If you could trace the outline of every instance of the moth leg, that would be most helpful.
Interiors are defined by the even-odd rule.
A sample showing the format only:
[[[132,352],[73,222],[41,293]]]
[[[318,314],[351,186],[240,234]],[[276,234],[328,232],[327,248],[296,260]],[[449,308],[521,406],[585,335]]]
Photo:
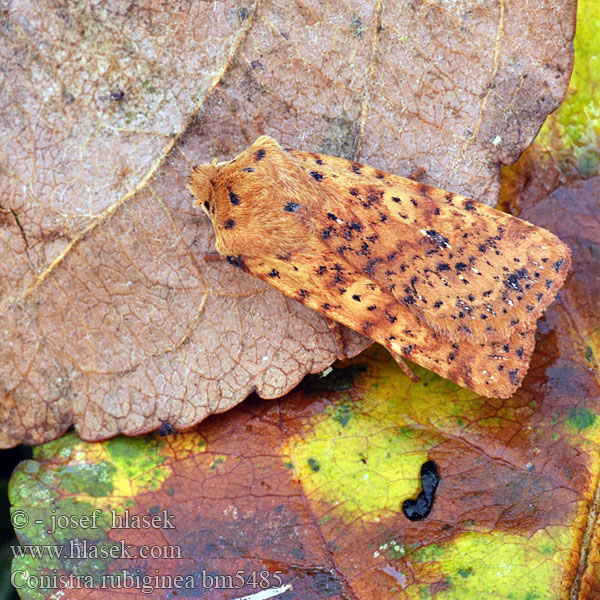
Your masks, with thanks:
[[[405,177],[408,179],[415,180],[413,181],[417,181],[426,173],[425,168],[421,166],[415,169],[409,174]]]
[[[227,256],[221,254],[215,251],[211,252],[210,252],[202,254],[204,262],[220,262],[225,261],[227,260]]]
[[[419,383],[419,378],[406,363],[402,357],[397,353],[389,351],[394,359],[401,368],[405,374],[409,377],[413,383]]]
[[[342,336],[340,328],[339,323],[329,317],[325,317],[326,322],[332,333],[334,337],[336,343],[337,353],[337,360],[344,360],[346,357],[345,351],[345,347]]]

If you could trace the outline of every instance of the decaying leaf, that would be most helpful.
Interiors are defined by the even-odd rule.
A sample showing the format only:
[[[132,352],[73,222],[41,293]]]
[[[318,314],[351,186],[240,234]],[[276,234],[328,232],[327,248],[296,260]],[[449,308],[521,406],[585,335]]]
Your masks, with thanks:
[[[598,360],[600,316],[592,300],[600,293],[600,261],[593,259],[600,237],[598,203],[592,200],[600,193],[600,178],[558,188],[548,197],[523,194],[520,215],[547,227],[568,241],[573,251],[573,270],[559,298],[541,321],[532,366],[522,388],[509,400],[485,399],[419,368],[420,384],[398,375],[396,365],[385,351],[373,349],[355,359],[353,365],[309,382],[277,402],[252,398],[225,414],[211,417],[192,431],[174,435],[116,439],[88,444],[72,434],[37,449],[35,460],[22,463],[12,477],[10,493],[13,510],[27,513],[31,523],[17,533],[22,544],[71,546],[83,542],[103,548],[126,545],[130,554],[109,560],[22,556],[13,563],[13,578],[22,584],[24,570],[33,578],[54,572],[97,587],[94,598],[113,597],[117,585],[142,586],[125,573],[172,579],[146,580],[156,598],[169,598],[179,575],[178,597],[240,598],[259,591],[250,578],[252,573],[261,574],[266,588],[289,586],[282,598],[418,599],[461,600],[485,594],[502,599],[594,600],[599,590],[597,501],[600,431]],[[419,494],[421,467],[434,460],[441,478],[429,513],[423,520],[409,521],[402,512],[403,501]],[[49,535],[48,515],[84,517],[99,513],[96,530],[77,523]],[[153,516],[169,527],[116,529],[123,520]],[[48,598],[53,590],[22,588],[22,598]],[[155,547],[158,558],[142,560],[136,557],[141,546]],[[69,589],[71,598],[89,598],[89,589]],[[242,570],[246,577],[241,585],[234,575]],[[215,589],[216,581],[230,585],[229,589]]]
[[[318,372],[335,360],[335,342],[322,318],[226,267],[204,264],[201,257],[213,244],[209,224],[193,215],[184,187],[191,164],[235,154],[263,132],[276,136],[283,144],[357,159],[402,175],[423,166],[426,182],[494,204],[500,164],[513,161],[530,142],[547,114],[561,102],[571,68],[575,2],[453,4],[262,2],[241,6],[233,2],[165,3],[60,3],[49,1],[9,3],[1,20],[2,87],[0,93],[0,236],[1,334],[0,382],[2,389],[0,444],[5,447],[21,442],[36,443],[56,437],[73,422],[84,439],[97,439],[123,432],[133,434],[159,427],[163,418],[180,429],[233,406],[254,390],[265,399],[282,395],[308,372]],[[349,356],[365,346],[363,338],[348,337]]]

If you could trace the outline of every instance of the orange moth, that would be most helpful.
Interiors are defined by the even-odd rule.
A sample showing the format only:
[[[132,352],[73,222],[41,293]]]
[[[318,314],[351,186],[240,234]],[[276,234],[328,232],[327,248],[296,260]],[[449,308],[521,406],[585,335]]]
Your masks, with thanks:
[[[407,358],[483,396],[509,398],[522,382],[533,350],[536,321],[557,294],[570,267],[570,249],[549,231],[470,199],[341,158],[281,148],[275,140],[263,135],[248,149],[229,162],[196,165],[191,174],[189,188],[214,225],[217,251],[232,263],[330,319],[363,334],[388,348],[400,365]]]

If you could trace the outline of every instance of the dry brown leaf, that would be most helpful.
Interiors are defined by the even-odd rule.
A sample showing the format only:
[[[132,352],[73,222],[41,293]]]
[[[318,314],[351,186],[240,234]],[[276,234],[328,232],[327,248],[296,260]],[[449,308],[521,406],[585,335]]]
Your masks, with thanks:
[[[176,3],[114,1],[96,4],[22,1],[7,4],[1,20],[0,155],[1,342],[0,381],[2,395],[0,444],[37,443],[54,438],[73,422],[84,439],[99,439],[121,432],[132,434],[157,428],[164,418],[180,429],[233,406],[255,389],[264,398],[281,396],[309,372],[321,371],[335,359],[335,342],[322,318],[225,265],[203,264],[202,254],[212,247],[210,224],[192,210],[184,185],[191,165],[213,157],[230,158],[264,132],[290,146],[353,158],[401,175],[423,166],[425,181],[493,204],[497,195],[499,164],[513,161],[532,139],[549,111],[555,108],[564,94],[572,64],[575,2],[451,4],[302,2],[235,4],[230,2]],[[366,341],[346,331],[349,356],[361,350]]]

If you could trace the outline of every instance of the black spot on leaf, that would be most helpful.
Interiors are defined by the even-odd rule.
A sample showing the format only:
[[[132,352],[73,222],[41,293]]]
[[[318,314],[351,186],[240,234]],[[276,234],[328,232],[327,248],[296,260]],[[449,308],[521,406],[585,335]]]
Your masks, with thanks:
[[[170,423],[166,421],[162,421],[162,425],[158,428],[157,432],[159,436],[164,437],[170,435],[174,432],[174,428]]]
[[[416,499],[408,499],[403,502],[402,509],[404,514],[409,520],[414,521],[421,520],[427,517],[431,511],[435,498],[435,492],[439,484],[440,478],[437,466],[434,461],[426,461],[421,468],[421,482],[422,490]]]

